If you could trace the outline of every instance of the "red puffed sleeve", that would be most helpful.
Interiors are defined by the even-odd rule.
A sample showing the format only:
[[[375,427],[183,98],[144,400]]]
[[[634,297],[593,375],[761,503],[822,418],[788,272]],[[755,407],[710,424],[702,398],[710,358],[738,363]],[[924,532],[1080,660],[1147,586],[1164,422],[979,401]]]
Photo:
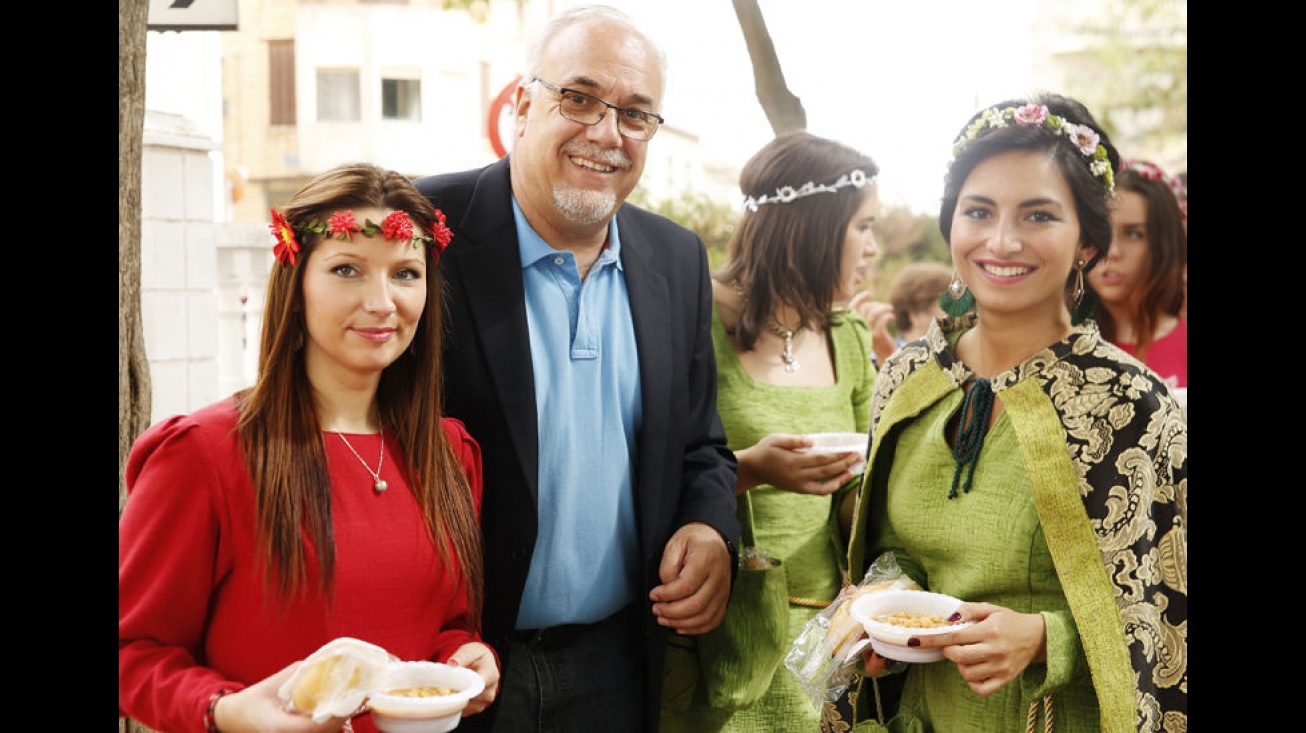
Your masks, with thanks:
[[[181,415],[161,422],[144,432],[130,451],[125,473],[128,497],[119,524],[119,715],[133,718],[153,728],[182,733],[203,731],[203,717],[212,694],[222,688],[232,691],[245,687],[198,663],[210,596],[232,560],[221,542],[228,519],[220,490],[220,465],[240,458],[228,455],[235,444],[214,444],[195,418]]]

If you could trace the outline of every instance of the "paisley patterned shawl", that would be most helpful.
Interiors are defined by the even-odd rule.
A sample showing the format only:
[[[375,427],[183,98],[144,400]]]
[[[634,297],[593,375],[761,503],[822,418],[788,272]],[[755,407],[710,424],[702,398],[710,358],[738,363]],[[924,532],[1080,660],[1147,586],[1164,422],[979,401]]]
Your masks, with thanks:
[[[1095,321],[1088,321],[1062,340],[990,380],[1016,431],[1020,450],[1030,474],[1037,510],[1084,647],[1099,702],[1103,731],[1185,731],[1187,727],[1186,418],[1169,388],[1140,362],[1100,337]],[[948,348],[949,336],[973,327],[976,315],[936,320],[923,339],[900,348],[879,371],[872,407],[871,466],[882,439],[895,424],[914,416],[946,394],[959,388],[971,373]],[[859,494],[849,555],[850,567],[864,567],[866,506]]]

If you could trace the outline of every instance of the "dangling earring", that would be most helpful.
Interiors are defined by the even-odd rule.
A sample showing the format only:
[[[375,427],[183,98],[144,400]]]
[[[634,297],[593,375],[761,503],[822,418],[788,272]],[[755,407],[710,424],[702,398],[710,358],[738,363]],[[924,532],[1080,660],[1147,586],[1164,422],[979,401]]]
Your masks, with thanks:
[[[304,337],[304,333],[302,328],[296,328],[296,330],[293,342],[293,350],[297,352],[303,349],[305,340]]]
[[[946,315],[953,318],[961,316],[974,308],[975,300],[973,295],[954,269],[954,276],[947,288],[939,297],[939,305]]]
[[[1072,325],[1078,326],[1093,318],[1097,303],[1096,295],[1086,288],[1084,280],[1084,269],[1085,261],[1079,258],[1076,262],[1076,276],[1072,296],[1072,307],[1071,311]]]
[[[1084,277],[1083,270],[1085,262],[1082,258],[1076,261],[1076,278],[1072,298],[1074,307],[1078,308],[1081,304],[1085,293]]]

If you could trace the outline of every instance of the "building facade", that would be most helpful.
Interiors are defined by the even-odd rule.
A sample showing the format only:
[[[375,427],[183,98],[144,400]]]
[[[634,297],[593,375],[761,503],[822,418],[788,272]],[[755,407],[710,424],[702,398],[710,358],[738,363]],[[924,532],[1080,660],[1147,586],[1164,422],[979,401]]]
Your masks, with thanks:
[[[283,204],[311,175],[339,163],[366,159],[414,177],[481,166],[504,154],[511,147],[511,121],[507,107],[528,40],[550,16],[579,0],[488,0],[475,14],[463,9],[445,10],[443,0],[223,0],[237,6],[234,30],[151,31],[147,37],[145,138],[142,177],[142,315],[154,389],[153,420],[198,408],[253,382],[265,281],[272,263],[268,208]],[[671,116],[652,143],[641,185],[652,201],[689,194],[727,203],[737,202],[739,160],[721,161],[701,143],[693,125],[706,117],[727,118],[740,110],[713,98],[695,101],[688,114]],[[1065,89],[1070,73],[1082,68],[1102,40],[1082,31],[1095,23],[1083,4],[1059,0],[1030,0],[1032,22],[1037,45],[1029,53],[1037,87]],[[1126,130],[1112,136],[1128,155],[1152,158],[1173,173],[1186,170],[1186,116],[1177,135],[1136,143]],[[1180,10],[1184,29],[1175,37],[1157,38],[1142,27],[1111,31],[1113,39],[1144,46],[1186,46],[1186,1],[1162,0]],[[712,65],[707,58],[675,59],[681,73],[712,76]],[[1146,116],[1164,111],[1143,109],[1137,128],[1156,127]]]

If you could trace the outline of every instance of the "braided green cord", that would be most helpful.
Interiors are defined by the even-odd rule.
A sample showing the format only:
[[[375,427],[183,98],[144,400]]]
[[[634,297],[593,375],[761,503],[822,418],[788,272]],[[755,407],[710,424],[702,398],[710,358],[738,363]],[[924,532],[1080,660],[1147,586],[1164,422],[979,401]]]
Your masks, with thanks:
[[[973,382],[972,388],[967,391],[961,409],[961,423],[955,443],[952,450],[957,466],[948,498],[955,498],[963,471],[969,466],[963,491],[968,493],[972,484],[974,471],[987,431],[989,419],[994,404],[995,396],[991,388],[989,380],[973,376],[969,381]]]

